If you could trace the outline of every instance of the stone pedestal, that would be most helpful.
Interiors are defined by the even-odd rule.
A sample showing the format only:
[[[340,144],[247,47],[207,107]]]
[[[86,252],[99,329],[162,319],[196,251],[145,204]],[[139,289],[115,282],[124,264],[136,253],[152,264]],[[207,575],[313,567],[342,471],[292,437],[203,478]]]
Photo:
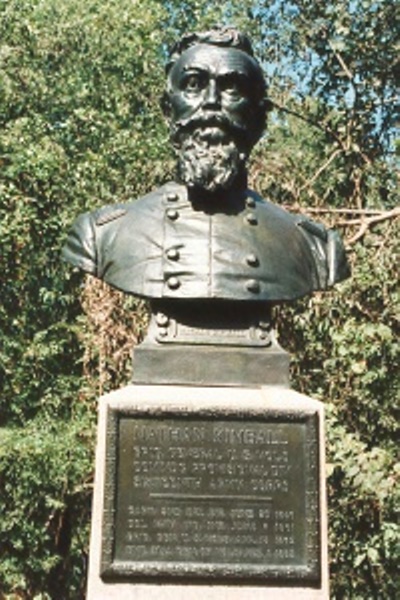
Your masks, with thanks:
[[[144,385],[132,385],[101,398],[97,446],[88,589],[88,600],[282,600],[328,600],[327,538],[323,412],[322,404],[287,388],[276,386],[247,388]]]

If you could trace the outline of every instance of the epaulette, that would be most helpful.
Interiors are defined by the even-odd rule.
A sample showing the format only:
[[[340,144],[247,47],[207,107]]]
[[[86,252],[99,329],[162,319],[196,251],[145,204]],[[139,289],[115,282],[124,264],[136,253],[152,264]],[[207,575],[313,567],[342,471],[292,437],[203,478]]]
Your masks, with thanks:
[[[107,206],[100,208],[97,212],[95,222],[97,226],[100,226],[110,222],[126,214],[127,210],[125,208],[112,206]]]
[[[315,222],[309,219],[302,219],[297,222],[297,225],[300,226],[308,232],[314,235],[322,240],[322,241],[327,242],[328,237],[327,235],[327,231],[324,225]]]

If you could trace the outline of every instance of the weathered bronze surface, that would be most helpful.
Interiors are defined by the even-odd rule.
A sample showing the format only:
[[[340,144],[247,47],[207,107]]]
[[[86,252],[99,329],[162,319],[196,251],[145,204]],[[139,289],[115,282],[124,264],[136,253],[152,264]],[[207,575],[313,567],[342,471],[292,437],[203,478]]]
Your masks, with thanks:
[[[103,208],[78,218],[70,234],[64,250],[64,257],[71,263],[96,276],[124,292],[150,298],[181,299],[223,299],[228,301],[273,302],[292,300],[321,289],[325,289],[348,275],[342,246],[337,234],[301,216],[294,215],[246,190],[225,191],[223,201],[209,200],[195,206],[189,189],[179,184],[170,183],[131,204]],[[172,192],[176,195],[176,207],[172,212],[169,199]]]
[[[289,385],[289,355],[278,345],[273,328],[269,306],[262,303],[238,302],[204,301],[200,308],[195,301],[178,302],[162,300],[152,303],[152,316],[146,340],[134,349],[133,383],[173,384],[250,386],[257,385]]]
[[[254,414],[250,411],[215,412],[196,411],[196,415],[165,409],[152,414],[138,410],[111,409],[108,416],[108,433],[102,559],[102,578],[109,580],[144,580],[154,577],[167,580],[178,578],[194,580],[212,580],[216,583],[228,580],[274,581],[279,583],[300,581],[309,585],[318,585],[320,578],[319,543],[318,452],[318,429],[316,413],[283,411]]]
[[[212,345],[232,346],[243,348],[269,348],[275,343],[272,327],[272,320],[270,308],[267,304],[254,302],[239,302],[203,301],[200,308],[196,301],[190,300],[177,302],[164,300],[151,303],[152,316],[148,332],[147,340],[166,345],[186,344],[207,346]]]
[[[67,261],[123,291],[150,299],[154,312],[148,337],[135,353],[133,382],[166,383],[254,385],[288,383],[287,359],[274,340],[270,319],[271,307],[329,287],[348,276],[349,272],[342,243],[337,233],[303,216],[291,214],[247,188],[246,163],[253,147],[263,133],[269,103],[266,97],[266,84],[261,67],[255,59],[248,38],[232,28],[217,28],[208,32],[185,35],[173,49],[167,69],[167,83],[163,104],[171,126],[171,139],[177,153],[177,179],[133,202],[104,207],[77,217],[62,252]],[[207,382],[207,364],[214,363]]]
[[[177,182],[171,182],[134,202],[105,207],[80,216],[72,228],[63,251],[66,260],[127,293],[154,299],[216,299],[270,303],[291,300],[330,286],[349,275],[342,241],[337,234],[303,216],[293,215],[247,189],[246,160],[264,129],[268,105],[265,80],[260,66],[254,58],[249,40],[234,29],[222,28],[203,33],[186,35],[174,48],[168,68],[164,107],[171,123],[171,137],[178,155]]]
[[[145,341],[134,349],[133,374],[132,382],[138,384],[146,384],[150,381],[155,384],[198,385],[257,386],[276,385],[289,387],[289,354],[275,344],[267,348],[256,348],[209,345],[201,347],[197,345],[171,345],[167,350],[159,344]]]

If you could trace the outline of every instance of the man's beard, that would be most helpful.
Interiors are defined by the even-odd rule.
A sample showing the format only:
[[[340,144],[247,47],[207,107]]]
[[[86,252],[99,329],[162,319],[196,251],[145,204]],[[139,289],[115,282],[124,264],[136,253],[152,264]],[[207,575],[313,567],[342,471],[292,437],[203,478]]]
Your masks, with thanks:
[[[243,172],[246,158],[238,149],[233,139],[214,138],[214,128],[201,129],[186,138],[179,149],[178,164],[178,173],[180,180],[190,188],[199,188],[211,192],[229,189]]]
[[[233,131],[226,127],[227,123],[212,117],[203,119],[195,119],[176,131],[174,136],[175,146],[178,151],[178,175],[180,180],[190,188],[201,189],[212,193],[232,188],[236,181],[244,176],[247,153],[240,150]]]

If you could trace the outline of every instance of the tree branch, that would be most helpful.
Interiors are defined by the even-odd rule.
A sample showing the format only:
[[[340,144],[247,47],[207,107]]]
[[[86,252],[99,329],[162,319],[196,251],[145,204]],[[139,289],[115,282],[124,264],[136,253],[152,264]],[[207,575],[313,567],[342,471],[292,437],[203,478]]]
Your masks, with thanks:
[[[400,206],[390,211],[387,211],[379,215],[374,216],[367,218],[360,218],[358,221],[360,226],[356,234],[347,241],[348,245],[351,245],[363,237],[370,227],[375,224],[382,221],[391,219],[395,219],[400,216]],[[356,220],[353,220],[352,225],[356,224]],[[349,223],[344,222],[343,224],[348,225]]]
[[[356,87],[354,83],[354,77],[352,73],[344,61],[342,56],[341,56],[340,52],[338,52],[330,40],[328,40],[328,44],[333,53],[343,70],[350,81],[354,88]]]
[[[298,112],[283,106],[274,101],[271,100],[271,105],[278,110],[296,117],[305,122],[317,128],[325,134],[331,137],[338,143],[342,150],[346,150],[342,140],[332,129],[322,122],[313,119]]]
[[[308,187],[310,187],[316,180],[325,170],[342,151],[342,149],[341,148],[337,148],[331,155],[325,163],[315,172],[313,176],[302,185],[299,190],[299,194],[301,192]]]
[[[378,215],[386,214],[387,211],[378,210],[372,209],[348,208],[337,208],[315,207],[305,207],[297,205],[293,206],[284,205],[286,209],[292,211],[296,211],[312,213],[329,214],[329,213],[336,214],[347,214]]]
[[[344,219],[337,222],[337,225],[345,227],[352,226],[359,226],[358,230],[351,238],[347,240],[347,245],[351,246],[365,235],[370,228],[377,223],[387,220],[394,220],[400,216],[400,206],[390,210],[386,211],[370,209],[350,208],[326,208],[304,207],[293,205],[295,206],[285,206],[288,210],[293,212],[308,213],[347,215],[359,215],[359,218],[349,219]]]

